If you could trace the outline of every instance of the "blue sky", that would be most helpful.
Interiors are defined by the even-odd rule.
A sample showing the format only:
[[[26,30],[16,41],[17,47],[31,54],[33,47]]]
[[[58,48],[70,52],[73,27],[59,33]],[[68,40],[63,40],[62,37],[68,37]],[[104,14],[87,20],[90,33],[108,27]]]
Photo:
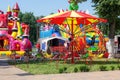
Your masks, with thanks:
[[[17,2],[18,3],[21,10],[21,12],[24,12],[22,13],[27,12],[33,12],[35,16],[39,16],[43,15],[46,16],[53,12],[54,13],[55,13],[59,10],[57,9],[64,9],[64,10],[68,9],[69,5],[68,1],[66,0],[0,0],[0,4],[1,2],[0,6],[0,10],[3,10],[5,13],[7,10],[7,6],[10,5],[12,9],[13,5]],[[92,5],[91,0],[86,1],[88,2],[79,3],[79,10],[88,10],[90,14],[94,15],[94,11],[95,12],[91,6]]]

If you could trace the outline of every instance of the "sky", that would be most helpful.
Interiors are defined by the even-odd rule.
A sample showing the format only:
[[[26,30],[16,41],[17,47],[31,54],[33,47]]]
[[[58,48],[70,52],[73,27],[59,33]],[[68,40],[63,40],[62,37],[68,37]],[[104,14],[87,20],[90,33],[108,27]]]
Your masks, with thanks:
[[[69,9],[69,5],[68,0],[0,0],[0,4],[1,2],[0,6],[0,10],[4,11],[5,12],[7,11],[7,7],[9,4],[11,8],[11,10],[16,2],[17,2],[20,8],[21,12],[25,13],[26,12],[34,12],[32,13],[36,16],[42,16],[40,15],[46,16],[50,14],[50,13],[54,13],[58,12],[58,9],[65,9],[63,10]],[[89,11],[89,14],[94,15],[95,11],[94,10],[92,6],[91,8],[92,2],[91,4],[91,0],[86,1],[88,2],[79,3],[79,11],[82,10],[84,11],[87,10]]]

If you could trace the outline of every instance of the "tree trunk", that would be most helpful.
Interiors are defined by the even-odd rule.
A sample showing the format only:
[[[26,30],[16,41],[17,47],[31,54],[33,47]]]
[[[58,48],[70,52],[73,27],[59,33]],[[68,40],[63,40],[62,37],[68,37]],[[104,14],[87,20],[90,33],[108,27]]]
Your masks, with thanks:
[[[110,37],[109,42],[109,50],[108,51],[110,55],[109,54],[109,58],[115,57],[114,56],[114,42],[115,30],[115,23],[116,23],[115,19],[112,20],[114,21],[110,23],[109,28],[110,29],[109,32],[109,39]]]

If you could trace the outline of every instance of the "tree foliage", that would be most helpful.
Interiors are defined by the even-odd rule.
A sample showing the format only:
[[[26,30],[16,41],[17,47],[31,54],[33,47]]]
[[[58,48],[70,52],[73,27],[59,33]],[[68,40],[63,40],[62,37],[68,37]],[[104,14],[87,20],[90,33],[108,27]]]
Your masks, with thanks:
[[[77,1],[79,3],[86,1],[88,0],[74,0]]]
[[[99,16],[99,17],[106,18],[108,20],[109,26],[109,36],[112,40],[113,39],[115,34],[115,29],[118,27],[115,27],[119,24],[117,24],[118,20],[117,22],[118,18],[119,14],[120,16],[120,0],[92,0],[92,2],[96,5],[94,5],[96,12]]]
[[[116,21],[116,25],[115,32],[116,35],[120,34],[120,19],[119,17]]]

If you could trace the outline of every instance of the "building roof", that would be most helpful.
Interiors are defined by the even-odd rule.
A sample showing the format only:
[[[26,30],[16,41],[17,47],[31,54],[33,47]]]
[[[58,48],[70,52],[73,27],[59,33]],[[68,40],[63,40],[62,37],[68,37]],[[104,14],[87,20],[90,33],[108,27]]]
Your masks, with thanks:
[[[57,39],[64,40],[64,41],[68,40],[68,39],[61,37],[59,37],[55,36],[55,37],[43,38],[39,40],[42,41],[48,41],[53,39]]]

